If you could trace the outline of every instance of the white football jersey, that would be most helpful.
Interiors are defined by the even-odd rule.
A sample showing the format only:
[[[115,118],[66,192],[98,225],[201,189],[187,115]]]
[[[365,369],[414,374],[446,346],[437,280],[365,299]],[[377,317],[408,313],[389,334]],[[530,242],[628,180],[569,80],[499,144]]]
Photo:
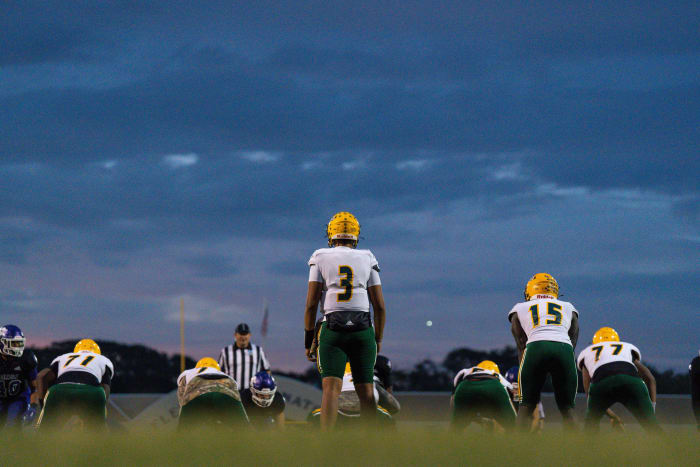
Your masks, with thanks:
[[[592,379],[596,370],[600,367],[606,364],[616,362],[626,362],[633,364],[635,359],[641,360],[641,353],[634,345],[624,342],[616,342],[602,342],[590,345],[579,354],[577,361],[578,368],[583,370],[584,365]]]
[[[310,267],[309,282],[322,282],[324,286],[323,314],[335,311],[348,310],[369,312],[369,302],[366,288],[380,284],[378,261],[369,250],[360,250],[342,246],[315,250],[308,263]]]
[[[85,372],[94,376],[100,384],[107,373],[110,379],[114,374],[114,368],[112,362],[107,358],[99,354],[85,351],[64,354],[54,359],[51,365],[52,370],[55,372],[58,379],[64,374],[70,372]]]
[[[571,303],[558,300],[549,295],[535,295],[531,300],[516,304],[509,313],[509,319],[516,312],[522,328],[528,337],[527,342],[542,341],[551,341],[572,344],[568,334],[574,312],[578,317],[578,312]]]
[[[497,375],[501,384],[507,389],[512,390],[513,388],[512,384],[506,380],[503,376],[490,370],[486,370],[478,367],[473,367],[460,370],[455,377],[453,383],[454,387],[455,387],[469,376],[488,375]]]
[[[195,377],[202,375],[217,375],[234,380],[230,376],[214,368],[210,367],[202,367],[200,368],[195,368],[186,370],[180,374],[177,381],[177,385],[179,386],[182,384],[186,385],[190,383]]]

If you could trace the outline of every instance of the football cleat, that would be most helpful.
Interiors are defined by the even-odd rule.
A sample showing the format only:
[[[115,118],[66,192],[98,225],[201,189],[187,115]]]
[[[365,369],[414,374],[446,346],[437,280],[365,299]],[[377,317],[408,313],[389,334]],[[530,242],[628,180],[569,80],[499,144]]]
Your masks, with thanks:
[[[196,363],[195,368],[202,368],[206,367],[213,368],[219,371],[221,371],[220,365],[217,361],[210,357],[205,357],[201,359]]]
[[[618,333],[612,328],[608,327],[602,327],[595,333],[592,340],[592,344],[596,344],[602,342],[619,342],[620,340]]]
[[[543,273],[537,273],[527,282],[524,294],[526,300],[530,300],[532,296],[539,294],[553,295],[556,299],[559,294],[559,287],[557,282],[551,274]]]
[[[20,328],[14,325],[10,324],[0,327],[0,353],[14,357],[21,357],[23,354],[25,346],[25,338]]]
[[[500,374],[500,371],[498,365],[494,362],[489,360],[484,360],[475,366],[484,370],[489,370],[495,372],[496,374]]]
[[[101,351],[98,345],[94,340],[90,339],[82,339],[75,345],[74,350],[75,353],[82,352],[91,352],[96,354],[101,355]]]
[[[274,379],[265,371],[260,371],[251,378],[250,387],[252,399],[257,406],[264,407],[268,407],[272,404],[276,391],[276,385]]]
[[[333,240],[352,240],[355,247],[356,246],[359,238],[360,230],[360,224],[354,215],[348,212],[338,212],[329,221],[326,232],[329,246],[331,248]]]

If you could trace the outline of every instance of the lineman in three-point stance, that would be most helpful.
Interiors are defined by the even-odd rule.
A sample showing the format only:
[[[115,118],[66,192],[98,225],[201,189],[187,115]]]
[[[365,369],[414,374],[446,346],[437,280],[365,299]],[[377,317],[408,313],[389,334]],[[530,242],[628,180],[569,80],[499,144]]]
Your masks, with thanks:
[[[78,416],[83,423],[93,428],[104,428],[106,424],[106,405],[114,370],[112,362],[101,354],[100,346],[91,339],[82,339],[76,344],[72,353],[64,354],[54,359],[49,368],[42,371],[37,379],[37,392],[31,396],[33,401],[42,399],[46,393],[44,404],[38,423],[42,429],[46,427],[59,428],[74,416]]]
[[[193,369],[186,370],[179,375],[177,382],[177,391],[178,401],[181,407],[178,422],[178,430],[215,426],[226,429],[232,429],[249,423],[235,380],[221,370],[217,361],[210,357],[206,357],[199,360]]]
[[[374,421],[376,417],[376,405],[374,397],[373,373],[377,353],[381,344],[385,319],[385,309],[377,261],[371,251],[356,249],[360,231],[360,224],[350,212],[339,212],[332,217],[327,227],[328,248],[316,250],[309,260],[310,271],[305,312],[305,344],[307,359],[314,361],[310,351],[314,337],[315,315],[323,294],[322,311],[324,318],[319,334],[317,354],[317,362],[322,378],[321,428],[327,430],[333,427],[337,417],[338,403],[346,362],[350,363],[356,391],[360,400],[361,417]],[[374,329],[370,316],[370,302],[374,311]]]
[[[596,332],[590,345],[580,353],[577,361],[583,375],[583,384],[588,397],[585,425],[587,429],[598,431],[600,419],[606,413],[613,421],[620,419],[609,409],[614,403],[620,402],[632,413],[647,431],[660,431],[655,415],[656,387],[655,379],[648,368],[641,363],[641,353],[634,345],[620,341],[618,333],[610,327],[603,327]]]
[[[498,430],[511,429],[515,424],[516,412],[511,400],[512,385],[501,374],[498,366],[494,361],[485,360],[473,367],[463,369],[454,377],[453,388],[453,394],[451,398],[452,413],[450,428],[456,432],[462,432],[472,421],[481,422],[487,421]]]

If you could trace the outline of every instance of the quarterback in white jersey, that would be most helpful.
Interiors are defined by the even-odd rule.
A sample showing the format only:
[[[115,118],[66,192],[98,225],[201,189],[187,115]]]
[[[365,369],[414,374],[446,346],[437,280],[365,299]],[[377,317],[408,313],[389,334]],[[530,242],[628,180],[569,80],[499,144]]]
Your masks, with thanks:
[[[197,362],[195,368],[186,370],[180,374],[177,380],[178,387],[177,391],[178,401],[181,406],[178,423],[178,429],[191,428],[209,425],[215,423],[221,423],[226,428],[232,428],[241,424],[247,424],[248,419],[241,401],[237,383],[227,374],[221,371],[218,362],[212,358],[206,356]]]
[[[333,248],[324,248],[315,251],[308,262],[310,267],[309,276],[309,282],[318,282],[323,284],[323,296],[322,311],[324,315],[337,311],[349,310],[369,313],[369,301],[367,291],[369,287],[381,285],[378,262],[370,250],[359,250],[344,246],[337,246]]]
[[[321,427],[325,430],[332,428],[337,417],[338,403],[346,363],[350,362],[356,391],[360,400],[362,416],[376,421],[376,404],[373,394],[374,367],[384,331],[385,311],[378,262],[370,250],[356,250],[361,225],[350,212],[339,212],[333,216],[327,226],[328,248],[316,250],[309,260],[309,277],[304,321],[306,355],[312,362],[311,348],[314,340],[316,315],[319,304],[323,296],[322,313],[324,317],[318,335],[318,345],[315,359],[322,377],[323,395],[321,415]],[[370,302],[374,313],[374,327],[370,315]]]
[[[528,281],[524,293],[526,301],[515,305],[508,314],[508,318],[511,322],[511,329],[518,348],[520,363],[518,383],[522,409],[518,411],[518,423],[522,429],[527,430],[531,425],[531,416],[541,397],[541,392],[548,374],[551,376],[556,402],[564,421],[565,426],[569,429],[575,428],[573,415],[578,379],[573,351],[578,337],[578,312],[571,303],[558,300],[559,286],[555,279],[548,273],[537,273]]]
[[[100,347],[91,339],[83,339],[77,343],[72,353],[64,354],[54,359],[48,369],[42,370],[38,377],[36,398],[41,400],[46,392],[43,409],[37,424],[43,427],[50,426],[57,428],[73,416],[78,416],[84,424],[89,424],[95,427],[103,427],[106,420],[106,402],[110,392],[111,380],[114,374],[113,362],[101,355]]]
[[[603,327],[596,332],[590,345],[579,354],[577,365],[582,371],[584,389],[588,395],[588,402],[585,425],[587,429],[597,430],[601,416],[606,413],[611,419],[614,426],[622,424],[618,416],[610,410],[610,406],[617,402],[624,404],[647,431],[656,431],[660,429],[654,413],[656,394],[656,384],[653,375],[641,362],[641,353],[637,347],[629,343],[620,341],[618,333],[610,327]]]

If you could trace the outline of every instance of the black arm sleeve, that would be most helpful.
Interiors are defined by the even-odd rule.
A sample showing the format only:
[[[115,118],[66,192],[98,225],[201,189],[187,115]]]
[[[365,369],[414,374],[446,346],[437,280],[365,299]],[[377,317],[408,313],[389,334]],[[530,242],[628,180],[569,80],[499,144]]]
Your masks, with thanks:
[[[691,392],[692,406],[695,418],[698,425],[700,428],[700,356],[696,356],[692,361],[690,365],[690,380]]]
[[[377,355],[374,371],[375,376],[379,377],[379,381],[384,388],[390,388],[392,385],[391,364],[390,360],[386,357],[382,355]]]

